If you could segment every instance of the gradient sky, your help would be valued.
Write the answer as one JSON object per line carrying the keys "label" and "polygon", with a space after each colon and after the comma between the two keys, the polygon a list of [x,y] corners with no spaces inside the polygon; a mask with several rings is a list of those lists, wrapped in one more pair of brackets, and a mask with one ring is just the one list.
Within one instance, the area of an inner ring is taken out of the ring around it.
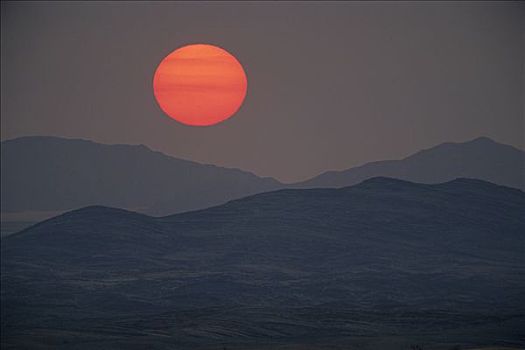
{"label": "gradient sky", "polygon": [[[189,2],[109,2],[1,3],[1,140],[27,135],[50,135],[90,139],[99,142],[141,144],[177,157],[248,170],[262,176],[273,176],[285,182],[305,179],[329,169],[342,169],[374,160],[398,158],[445,141],[465,141],[482,135],[523,148],[524,120],[525,4],[517,2],[404,3],[358,2]],[[163,114],[153,97],[152,78],[158,63],[175,48],[192,43],[208,43],[223,47],[236,56],[245,68],[248,78],[248,93],[243,106],[233,118],[212,127],[192,127],[179,124]]]}

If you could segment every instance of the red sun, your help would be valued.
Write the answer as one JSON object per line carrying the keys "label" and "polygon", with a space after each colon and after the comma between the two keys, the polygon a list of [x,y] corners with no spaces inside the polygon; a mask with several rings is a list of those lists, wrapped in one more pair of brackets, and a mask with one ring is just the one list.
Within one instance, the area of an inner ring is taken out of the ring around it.
{"label": "red sun", "polygon": [[203,44],[194,44],[181,47],[172,52],[161,61],[155,72],[153,82],[153,89],[155,97],[161,109],[170,117],[184,124],[195,126],[207,126],[219,123],[229,118],[238,111],[246,95],[247,87],[247,79],[243,68],[239,61],[231,54],[225,50],[216,46]]}

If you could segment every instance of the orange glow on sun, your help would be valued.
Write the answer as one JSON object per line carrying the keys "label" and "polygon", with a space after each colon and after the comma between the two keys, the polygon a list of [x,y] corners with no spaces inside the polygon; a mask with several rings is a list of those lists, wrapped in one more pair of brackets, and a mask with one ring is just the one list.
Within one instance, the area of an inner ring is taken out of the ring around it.
{"label": "orange glow on sun", "polygon": [[223,49],[216,46],[203,44],[194,44],[185,46],[175,50],[163,59],[155,71],[153,82],[153,88],[155,97],[161,109],[170,117],[184,124],[195,126],[206,126],[219,123],[229,118],[238,111],[246,95],[247,87],[247,79],[243,67],[235,57]]}

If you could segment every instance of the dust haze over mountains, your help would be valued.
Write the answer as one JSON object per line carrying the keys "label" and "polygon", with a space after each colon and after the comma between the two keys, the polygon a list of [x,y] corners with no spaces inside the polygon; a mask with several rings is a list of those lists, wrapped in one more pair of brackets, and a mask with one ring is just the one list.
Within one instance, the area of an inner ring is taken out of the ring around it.
{"label": "dust haze over mountains", "polygon": [[[525,348],[525,264],[524,39],[525,3],[516,2],[1,2],[1,13],[1,344],[2,349],[69,349],[326,350],[437,350]],[[162,58],[177,48],[194,42],[221,46],[241,61],[248,78],[248,94],[236,116],[211,127],[187,127],[163,115],[152,93],[153,72]]]}
{"label": "dust haze over mountains", "polygon": [[[525,7],[522,2],[205,2],[3,2],[1,14],[2,75],[1,140],[34,135],[80,138],[107,144],[142,144],[169,155],[202,163],[238,168],[289,183],[305,180],[330,169],[344,169],[375,160],[394,159],[447,141],[462,142],[482,136],[523,149],[524,73],[523,27]],[[165,116],[155,103],[151,80],[158,63],[172,50],[190,43],[208,43],[223,47],[236,56],[245,68],[248,78],[248,95],[239,113],[225,123],[208,128],[193,128],[182,125]]]}

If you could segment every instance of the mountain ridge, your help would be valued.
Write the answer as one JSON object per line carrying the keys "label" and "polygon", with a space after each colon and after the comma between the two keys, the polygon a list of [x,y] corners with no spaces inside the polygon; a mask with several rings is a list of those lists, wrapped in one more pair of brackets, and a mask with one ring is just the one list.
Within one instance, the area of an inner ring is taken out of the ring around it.
{"label": "mountain ridge", "polygon": [[261,178],[249,172],[234,168],[226,168],[175,158],[141,145],[106,145],[87,140],[50,137],[25,137],[2,142],[2,212],[67,210],[88,205],[104,205],[138,209],[144,212],[161,214],[207,207],[222,203],[230,199],[268,190],[282,186],[279,182],[272,178]]}
{"label": "mountain ridge", "polygon": [[235,168],[225,168],[173,157],[141,145],[107,145],[88,140],[41,136],[29,136],[2,141],[2,213],[65,211],[91,205],[102,205],[125,208],[157,216],[206,208],[250,195],[285,188],[334,188],[351,186],[369,178],[380,176],[396,178],[421,183],[439,183],[462,177],[479,179],[525,190],[525,152],[511,146],[498,143],[486,137],[481,137],[465,142],[448,142],[419,151],[402,159],[371,162],[341,171],[328,171],[308,180],[293,184],[283,184],[272,178],[263,177]]}
{"label": "mountain ridge", "polygon": [[154,216],[126,209],[100,205],[92,205],[72,210],[37,223],[8,237],[13,238],[36,227],[62,219],[68,220],[77,217],[91,216],[93,214],[98,217],[105,216],[112,217],[117,215],[123,217],[130,217],[134,216],[146,220],[158,220],[163,221],[211,212],[234,206],[241,207],[262,201],[277,203],[282,199],[296,195],[301,197],[314,198],[319,197],[323,198],[327,195],[338,194],[344,195],[354,192],[363,191],[373,194],[378,193],[386,197],[390,192],[399,193],[417,191],[419,195],[424,192],[428,193],[453,192],[458,194],[468,192],[473,188],[475,196],[483,196],[485,192],[496,191],[505,191],[510,198],[524,196],[525,192],[519,189],[507,186],[495,184],[487,181],[469,178],[457,178],[443,183],[431,184],[418,183],[389,177],[380,176],[367,179],[355,185],[338,188],[308,188],[304,189],[286,188],[255,194],[240,198],[231,200],[225,203],[207,208],[160,216]]}
{"label": "mountain ridge", "polygon": [[[445,182],[459,177],[476,178],[487,181],[518,188],[525,189],[525,152],[513,146],[499,143],[485,136],[481,136],[465,142],[445,142],[432,147],[421,150],[399,159],[383,160],[368,162],[361,165],[341,170],[332,170],[324,172],[312,178],[291,185],[298,188],[317,187],[343,187],[357,183],[366,178],[381,176],[393,177],[416,182],[429,183]],[[505,173],[505,177],[496,175],[498,170]],[[507,158],[501,169],[495,169],[503,164],[501,158]],[[471,162],[467,167],[461,163]],[[432,169],[434,173],[428,174],[428,169]],[[491,157],[491,153],[499,152]],[[476,159],[482,160],[475,164]],[[406,164],[411,162],[417,164]],[[439,154],[444,152],[448,154]]]}
{"label": "mountain ridge", "polygon": [[32,141],[37,140],[43,140],[47,141],[52,140],[54,141],[79,142],[92,145],[99,145],[113,147],[144,149],[153,153],[156,153],[172,159],[194,165],[200,165],[214,168],[218,168],[236,171],[263,179],[271,179],[280,182],[280,181],[270,176],[259,176],[253,172],[235,167],[222,166],[210,163],[203,163],[188,159],[177,157],[154,149],[144,144],[107,143],[104,143],[83,138],[54,136],[33,135],[35,136],[23,136],[2,140],[0,144],[8,144],[16,142]]}

